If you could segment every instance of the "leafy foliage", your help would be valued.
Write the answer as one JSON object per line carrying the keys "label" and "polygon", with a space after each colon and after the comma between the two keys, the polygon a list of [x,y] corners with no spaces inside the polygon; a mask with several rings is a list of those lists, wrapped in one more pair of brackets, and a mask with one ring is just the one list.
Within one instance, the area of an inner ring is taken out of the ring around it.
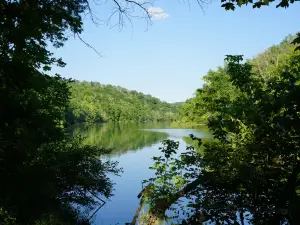
{"label": "leafy foliage", "polygon": [[[241,7],[241,6],[251,4],[253,8],[260,8],[263,6],[269,6],[269,4],[275,2],[275,0],[258,1],[248,0],[237,0],[231,1],[221,0],[222,4],[223,2],[222,7],[224,7],[225,10],[235,10],[236,6]],[[296,3],[294,2],[298,0],[282,0],[278,2],[277,3],[276,8],[277,8],[281,7],[286,8],[290,6],[290,4]]]}
{"label": "leafy foliage", "polygon": [[252,65],[253,71],[253,72],[259,75],[266,80],[270,79],[273,75],[274,77],[278,71],[277,67],[280,65],[287,65],[288,60],[287,60],[290,55],[295,51],[296,44],[292,44],[294,43],[292,42],[298,38],[296,36],[288,35],[280,44],[272,46],[248,62]]}
{"label": "leafy foliage", "polygon": [[201,122],[205,122],[211,116],[223,110],[230,110],[231,108],[230,106],[238,94],[238,90],[232,85],[226,72],[224,68],[218,68],[218,71],[209,71],[207,75],[202,78],[207,83],[204,84],[202,89],[198,89],[194,98],[190,99],[183,105],[183,109],[181,109],[181,114],[184,120],[184,121]]}
{"label": "leafy foliage", "polygon": [[6,225],[14,225],[16,220],[10,215],[9,214],[7,211],[2,208],[0,208],[0,220],[1,224]]}
{"label": "leafy foliage", "polygon": [[67,81],[58,77],[52,77],[36,74],[25,84],[30,85],[30,89],[11,90],[15,88],[4,81],[1,89],[2,99],[3,110],[1,115],[0,150],[0,157],[1,178],[6,181],[0,184],[0,205],[16,218],[18,222],[27,222],[38,219],[42,215],[46,213],[52,213],[74,203],[90,208],[96,203],[92,194],[106,197],[110,197],[112,192],[112,184],[107,174],[119,174],[119,170],[114,162],[99,160],[98,157],[106,152],[98,148],[81,145],[81,140],[71,139],[65,135],[66,131],[63,122],[67,114],[69,89]]}
{"label": "leafy foliage", "polygon": [[190,136],[185,136],[187,137],[183,137],[184,142],[189,145],[193,147],[198,154],[203,154],[204,150],[204,144],[211,143],[209,142],[215,141],[215,139],[207,138],[201,138],[201,140],[200,144],[198,139],[191,138]]}
{"label": "leafy foliage", "polygon": [[[197,162],[199,162],[200,156],[194,149],[194,147],[190,146],[187,147],[187,151],[178,155],[179,142],[171,140],[166,140],[162,142],[163,146],[159,149],[165,154],[162,156],[152,158],[156,163],[149,169],[155,170],[155,177],[144,181],[147,191],[146,196],[146,200],[150,205],[150,213],[153,214],[159,218],[165,217],[165,211],[170,208],[173,203],[178,202],[179,198],[184,196],[191,187],[191,184],[189,184],[190,179],[195,178],[195,174],[199,174],[200,169],[199,164],[197,167]],[[201,140],[196,138],[192,134],[191,136],[192,139],[197,140],[199,146],[201,146]],[[185,186],[185,189],[181,188]]]}
{"label": "leafy foliage", "polygon": [[[64,66],[63,60],[54,58],[51,52],[47,50],[47,45],[52,44],[56,47],[61,47],[67,39],[67,32],[69,31],[79,34],[82,30],[82,15],[89,7],[87,1],[60,1],[10,0],[0,2],[0,111],[0,167],[1,175],[0,194],[1,222],[26,224],[41,221],[45,215],[52,215],[63,224],[75,224],[80,223],[80,212],[73,207],[75,203],[89,209],[94,206],[95,201],[93,195],[110,197],[112,193],[112,181],[106,176],[110,173],[117,175],[120,171],[114,162],[99,160],[99,155],[106,153],[101,149],[80,144],[80,140],[69,138],[66,134],[66,120],[70,94],[69,81],[58,76],[50,77],[46,73],[53,65]],[[14,222],[10,218],[15,218]]]}
{"label": "leafy foliage", "polygon": [[76,82],[72,84],[72,97],[70,105],[69,114],[70,121],[73,123],[84,122],[105,122],[109,121],[116,122],[150,122],[173,121],[177,119],[177,112],[180,104],[163,102],[156,98],[149,95],[142,94],[135,91],[130,91],[124,88],[108,85],[102,85],[96,82]]}
{"label": "leafy foliage", "polygon": [[[222,112],[233,109],[232,104],[234,104],[236,98],[242,94],[238,88],[233,84],[228,73],[228,65],[226,61],[223,69],[220,67],[215,71],[210,70],[203,78],[205,82],[202,88],[198,89],[194,97],[188,100],[183,104],[181,109],[179,110],[181,119],[186,122],[201,123],[208,122],[209,117],[214,116]],[[276,76],[280,76],[280,71],[279,67],[287,66],[289,59],[294,52],[297,45],[291,43],[295,38],[295,36],[288,35],[279,45],[275,45],[269,48],[265,51],[252,59],[247,61],[251,66],[251,70],[254,74],[262,79],[262,82],[266,82]]]}
{"label": "leafy foliage", "polygon": [[[243,224],[247,221],[252,224],[296,224],[299,219],[299,183],[298,179],[300,171],[299,154],[299,147],[300,117],[299,113],[300,73],[300,52],[292,52],[288,55],[285,55],[283,60],[269,69],[275,72],[263,77],[258,70],[253,69],[253,62],[242,63],[243,56],[227,56],[226,75],[227,82],[230,86],[217,91],[223,94],[225,101],[219,101],[220,98],[205,98],[207,93],[202,93],[203,102],[209,105],[211,114],[208,120],[208,125],[217,141],[205,144],[204,155],[197,155],[193,149],[188,147],[186,152],[174,158],[174,153],[179,147],[173,143],[168,143],[166,148],[170,153],[159,159],[155,158],[155,177],[148,180],[150,189],[155,193],[165,191],[165,195],[147,195],[153,211],[163,216],[167,209],[176,208],[181,197],[188,199],[188,207],[182,208],[181,212],[189,208],[190,212],[185,217],[181,224],[200,224],[206,221],[211,221],[217,224]],[[214,74],[206,85],[214,91],[215,83],[210,81],[218,80],[218,74]],[[182,181],[179,187],[172,183],[172,178],[180,174]],[[159,202],[165,202],[164,207],[156,207]],[[176,165],[171,170],[169,165]],[[233,99],[231,93],[236,93]],[[204,92],[211,91],[203,88]],[[167,176],[161,175],[167,172]],[[233,87],[236,91],[231,92]]]}

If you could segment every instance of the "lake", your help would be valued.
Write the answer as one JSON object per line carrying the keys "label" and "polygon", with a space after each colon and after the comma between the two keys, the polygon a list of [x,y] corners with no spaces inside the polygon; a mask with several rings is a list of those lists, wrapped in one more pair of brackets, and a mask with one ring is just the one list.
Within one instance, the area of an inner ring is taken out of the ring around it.
{"label": "lake", "polygon": [[109,123],[105,124],[97,124],[89,126],[85,125],[76,125],[73,129],[73,135],[79,134],[86,137],[85,144],[96,145],[101,147],[114,149],[109,157],[111,160],[119,162],[119,166],[123,168],[123,172],[120,177],[111,177],[115,183],[114,196],[97,212],[93,220],[95,225],[114,225],[118,224],[123,225],[131,222],[133,218],[139,203],[137,196],[142,189],[142,181],[149,178],[153,175],[153,171],[148,168],[153,165],[152,157],[160,155],[159,147],[161,147],[161,141],[165,139],[171,139],[180,142],[180,150],[193,143],[189,137],[189,134],[193,134],[198,137],[203,138],[210,138],[211,136],[207,128],[201,127],[191,129],[185,128],[180,128],[171,124],[118,124]]}

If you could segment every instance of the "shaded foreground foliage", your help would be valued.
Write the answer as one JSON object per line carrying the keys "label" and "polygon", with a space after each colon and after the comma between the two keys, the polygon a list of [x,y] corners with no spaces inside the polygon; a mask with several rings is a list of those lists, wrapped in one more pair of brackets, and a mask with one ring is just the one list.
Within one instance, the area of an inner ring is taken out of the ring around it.
{"label": "shaded foreground foliage", "polygon": [[[178,156],[174,155],[178,149],[178,143],[171,141],[164,142],[163,152],[166,156],[154,158],[155,163],[153,168],[156,172],[156,176],[146,181],[149,185],[148,200],[151,206],[150,213],[163,218],[167,209],[177,209],[179,214],[186,213],[185,218],[178,221],[183,224],[200,224],[206,221],[211,221],[217,224],[244,224],[248,222],[252,224],[299,224],[300,197],[299,187],[300,163],[299,159],[300,111],[300,53],[292,51],[284,56],[275,66],[271,66],[272,73],[262,74],[253,66],[253,62],[243,62],[242,56],[227,56],[226,61],[226,68],[208,74],[208,79],[214,81],[208,83],[199,93],[207,106],[206,110],[210,113],[208,120],[208,125],[216,141],[204,145],[204,155],[198,155],[193,147],[188,147],[186,152]],[[189,204],[180,208],[180,201],[183,197],[188,199]],[[215,94],[222,93],[219,97],[209,98],[211,92]],[[219,89],[214,88],[216,84],[220,84]],[[223,78],[220,73],[226,75]]]}
{"label": "shaded foreground foliage", "polygon": [[112,195],[112,181],[106,176],[110,173],[117,174],[121,171],[116,167],[116,163],[100,160],[99,155],[108,153],[102,149],[81,144],[82,140],[66,136],[66,129],[64,123],[67,112],[69,91],[67,81],[58,77],[50,77],[33,70],[37,74],[23,74],[23,78],[28,75],[27,81],[14,83],[5,73],[1,78],[1,103],[3,107],[1,113],[0,148],[0,168],[2,181],[0,185],[0,207],[15,218],[17,223],[32,223],[45,215],[54,215],[57,221],[62,220],[64,224],[75,224],[81,220],[77,211],[72,205],[77,204],[88,209],[95,207],[95,199],[93,195],[103,196],[107,198]]}
{"label": "shaded foreground foliage", "polygon": [[[54,58],[47,48],[47,44],[51,43],[56,47],[61,47],[66,39],[66,32],[71,31],[78,34],[82,31],[82,13],[88,9],[87,1],[0,1],[0,140],[0,171],[1,175],[0,192],[0,223],[35,224],[77,224],[83,222],[87,223],[86,218],[80,212],[85,208],[89,210],[95,207],[95,195],[109,198],[112,194],[113,184],[107,176],[111,174],[119,174],[120,170],[114,162],[100,160],[99,155],[108,153],[102,149],[81,144],[81,139],[71,138],[66,135],[66,122],[70,96],[69,81],[57,75],[51,77],[46,74],[53,64],[64,66],[63,60]],[[81,211],[75,209],[76,205],[81,206]]]}

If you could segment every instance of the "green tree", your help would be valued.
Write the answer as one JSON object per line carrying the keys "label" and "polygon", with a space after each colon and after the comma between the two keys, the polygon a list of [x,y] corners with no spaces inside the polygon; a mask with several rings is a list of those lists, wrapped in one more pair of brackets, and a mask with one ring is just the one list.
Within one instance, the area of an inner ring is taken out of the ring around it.
{"label": "green tree", "polygon": [[280,44],[276,45],[274,45],[268,49],[251,60],[248,62],[252,65],[254,73],[255,73],[263,77],[266,80],[271,78],[269,77],[276,75],[276,73],[278,73],[277,67],[282,64],[287,64],[288,62],[287,58],[295,51],[295,45],[291,42],[297,37],[294,35],[288,35]]}
{"label": "green tree", "polygon": [[69,123],[94,122],[144,122],[153,122],[174,121],[178,119],[178,111],[181,104],[173,104],[162,101],[150,95],[146,95],[125,89],[125,88],[109,85],[105,85],[95,82],[80,82],[78,81],[71,84],[71,93],[72,91],[69,113]]}
{"label": "green tree", "polygon": [[0,6],[0,106],[0,168],[2,181],[0,185],[0,206],[19,223],[32,223],[45,214],[53,214],[66,223],[70,222],[74,224],[79,221],[78,212],[73,207],[74,203],[90,208],[95,203],[93,195],[97,195],[107,197],[111,196],[112,185],[107,173],[118,174],[119,170],[114,162],[99,160],[99,155],[107,153],[103,150],[80,144],[79,140],[71,139],[66,136],[66,119],[70,93],[69,86],[69,81],[58,76],[50,77],[46,73],[53,65],[64,66],[63,60],[54,58],[51,52],[47,50],[47,45],[51,43],[56,47],[61,47],[66,40],[68,30],[79,35],[82,31],[82,14],[90,9],[87,1],[51,1],[17,0],[15,1],[1,1]]}
{"label": "green tree", "polygon": [[[197,123],[202,122],[207,122],[210,117],[217,114],[217,113],[226,109],[231,110],[233,101],[242,94],[233,84],[227,72],[228,66],[225,62],[224,68],[219,68],[215,71],[210,70],[203,78],[204,82],[205,82],[202,88],[198,89],[195,96],[184,103],[180,111],[181,118],[185,121]],[[297,46],[297,45],[290,43],[296,37],[289,35],[278,45],[275,45],[269,48],[265,51],[252,59],[247,61],[252,67],[252,72],[261,78],[265,82],[266,82],[276,76],[280,76],[280,72],[279,67],[286,66],[289,61],[289,57],[293,54]]]}
{"label": "green tree", "polygon": [[[164,216],[167,209],[171,209],[180,203],[179,198],[184,197],[190,201],[185,209],[190,213],[182,224],[197,224],[207,221],[213,221],[217,224],[243,224],[247,221],[253,224],[297,224],[299,220],[299,175],[300,171],[299,156],[299,141],[300,123],[299,110],[300,76],[299,72],[300,58],[300,52],[293,52],[282,64],[278,63],[276,73],[267,80],[259,74],[254,73],[250,62],[242,63],[242,56],[227,56],[227,74],[232,84],[240,93],[230,104],[230,110],[222,105],[217,107],[215,113],[209,120],[208,125],[217,141],[205,144],[204,156],[198,154],[190,147],[177,158],[175,154],[178,148],[178,143],[168,141],[162,149],[165,153],[164,157],[154,158],[155,164],[156,176],[148,181],[149,185],[148,200],[152,207],[151,213],[160,216]],[[180,180],[179,185],[175,182]],[[214,103],[218,103],[218,99]]]}
{"label": "green tree", "polygon": [[227,110],[231,110],[231,105],[239,94],[239,91],[232,84],[229,78],[229,76],[223,68],[218,68],[217,71],[209,71],[206,76],[202,77],[205,82],[202,88],[198,89],[194,98],[190,99],[182,105],[181,113],[182,117],[187,121],[198,122],[207,122],[208,118],[212,116],[221,111]]}

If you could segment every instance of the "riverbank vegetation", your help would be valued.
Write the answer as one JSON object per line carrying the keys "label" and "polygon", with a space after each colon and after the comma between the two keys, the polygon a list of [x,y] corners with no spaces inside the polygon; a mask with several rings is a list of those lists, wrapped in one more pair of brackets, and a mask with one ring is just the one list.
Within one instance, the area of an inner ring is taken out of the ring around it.
{"label": "riverbank vegetation", "polygon": [[[206,82],[203,88],[197,90],[197,96],[185,103],[183,107],[192,111],[187,111],[187,118],[193,120],[205,120],[216,141],[203,144],[201,140],[192,136],[190,137],[204,147],[204,153],[200,155],[192,147],[188,147],[186,152],[177,157],[178,142],[170,141],[165,141],[162,150],[164,157],[154,157],[155,165],[151,168],[156,171],[156,176],[148,180],[147,202],[151,205],[150,212],[156,218],[162,218],[166,216],[166,211],[174,209],[177,216],[176,222],[182,224],[201,224],[208,221],[221,224],[296,224],[300,221],[299,214],[300,205],[299,184],[300,165],[299,161],[300,107],[299,97],[300,93],[300,52],[296,50],[299,45],[290,42],[296,37],[289,36],[277,46],[273,46],[252,60],[243,60],[243,56],[227,56],[225,66],[214,71],[209,71],[204,78]],[[182,198],[188,199],[181,205]]]}

